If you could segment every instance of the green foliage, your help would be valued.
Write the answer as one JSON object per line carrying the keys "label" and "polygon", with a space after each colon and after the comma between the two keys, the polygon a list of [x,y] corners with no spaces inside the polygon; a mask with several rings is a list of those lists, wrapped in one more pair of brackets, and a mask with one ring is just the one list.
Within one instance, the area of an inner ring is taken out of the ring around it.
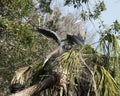
{"label": "green foliage", "polygon": [[21,16],[28,16],[28,15],[32,10],[33,5],[33,1],[31,0],[23,0],[25,1],[21,0],[23,1],[19,0],[15,1],[17,0],[5,0],[3,1],[2,2],[4,6],[2,10],[2,16],[8,17],[9,19],[13,19],[17,18],[18,19],[23,17]]}
{"label": "green foliage", "polygon": [[[0,84],[1,88],[0,89],[0,93],[3,93],[3,96],[8,96],[9,91],[8,90],[7,85],[10,84],[10,81],[13,75],[13,72],[18,68],[22,66],[30,65],[34,65],[33,78],[32,76],[31,84],[35,84],[46,78],[51,75],[53,70],[50,66],[43,67],[43,62],[46,55],[57,46],[53,42],[36,32],[34,30],[38,22],[39,18],[41,14],[49,13],[51,14],[53,12],[52,16],[52,21],[49,17],[47,23],[45,22],[46,25],[42,25],[56,31],[59,30],[61,35],[61,37],[68,33],[76,32],[77,28],[74,23],[75,21],[74,16],[70,15],[62,17],[58,9],[54,13],[50,8],[51,0],[37,0],[39,7],[36,8],[34,0],[0,0],[0,57]],[[120,85],[119,73],[120,75],[119,64],[120,60],[119,59],[119,47],[118,40],[119,36],[120,26],[119,22],[117,20],[108,28],[102,26],[102,31],[100,30],[101,39],[100,40],[100,51],[101,55],[97,54],[97,52],[89,45],[83,45],[75,46],[69,51],[64,53],[56,59],[57,60],[57,67],[61,73],[66,73],[67,79],[70,84],[74,89],[70,89],[70,92],[74,91],[79,86],[75,82],[75,77],[82,84],[86,84],[87,86],[83,86],[83,88],[89,89],[89,93],[93,95],[92,91],[96,91],[94,86],[96,86],[98,93],[102,96],[115,96],[119,95],[117,83]],[[90,0],[65,0],[65,5],[72,5],[76,8],[81,8],[80,15],[83,19],[87,21],[91,18],[98,19],[102,11],[106,10],[106,7],[103,1],[98,1],[92,11],[89,6]],[[92,72],[95,72],[94,76],[93,76]],[[85,82],[90,83],[87,85]],[[88,7],[85,10],[84,7]],[[39,15],[38,10],[41,13]],[[93,80],[97,84],[93,83]],[[44,18],[40,17],[44,20]],[[93,78],[95,76],[95,79]]]}
{"label": "green foliage", "polygon": [[[114,52],[113,54],[114,54],[114,56],[118,56],[118,51],[119,51],[119,45],[118,45],[118,42],[115,35],[114,34],[110,34],[109,33],[107,34],[104,37],[103,36],[100,43],[101,46],[104,46],[102,48],[109,48],[109,49],[107,49],[108,51],[107,53],[104,54],[109,54],[109,52]],[[103,50],[106,50],[106,49],[103,49]],[[111,48],[109,48],[111,46]],[[102,49],[101,49],[102,50]],[[112,54],[111,55],[112,55]]]}
{"label": "green foliage", "polygon": [[91,47],[92,46],[87,44],[83,46],[82,47],[83,53],[86,54],[94,54],[95,52],[95,50]]}
{"label": "green foliage", "polygon": [[106,10],[106,7],[104,1],[99,1],[98,3],[97,1],[93,7],[92,9],[91,7],[88,2],[86,8],[87,6],[87,11],[86,9],[82,9],[82,12],[81,10],[80,14],[83,19],[83,20],[87,20],[91,19],[89,20],[94,19],[95,20],[100,18],[101,13]]}
{"label": "green foliage", "polygon": [[67,72],[64,74],[67,74],[67,78],[70,82],[70,83],[74,85],[74,78],[78,77],[76,78],[78,78],[80,73],[80,68],[81,66],[80,61],[78,56],[78,52],[75,51],[75,50],[71,50],[69,51],[64,53],[60,59],[59,62],[59,66],[62,66],[62,72],[66,71],[64,72]]}
{"label": "green foliage", "polygon": [[51,0],[38,0],[40,3],[39,8],[40,6],[41,11],[44,12],[51,13],[52,11],[50,8],[50,6]]}
{"label": "green foliage", "polygon": [[117,96],[117,93],[119,89],[117,83],[116,82],[107,70],[102,66],[97,66],[97,69],[95,69],[95,76],[96,76],[98,80],[97,84],[98,82],[97,87],[98,85],[98,91],[100,95],[101,96],[109,96],[110,93],[110,96]]}
{"label": "green foliage", "polygon": [[85,4],[89,2],[89,0],[65,0],[65,5],[68,5],[73,4],[74,6],[74,8],[78,8],[83,4],[81,3],[85,3]]}
{"label": "green foliage", "polygon": [[45,57],[45,55],[47,52],[49,42],[41,36],[35,32],[33,32],[33,26],[27,23],[20,23],[20,22],[16,20],[11,20],[13,21],[6,19],[8,18],[1,17],[0,20],[0,55],[1,60],[0,63],[0,76],[2,81],[6,81],[4,83],[0,83],[1,88],[0,89],[0,94],[1,92],[5,95],[6,93],[6,96],[9,92],[7,85],[9,85],[14,72],[16,69],[22,66],[24,66],[32,64],[41,64],[41,63]]}
{"label": "green foliage", "polygon": [[15,37],[17,41],[18,40],[20,42],[22,43],[20,44],[32,46],[34,38],[32,28],[32,26],[28,24],[23,24],[25,23],[22,24],[18,23],[20,22],[15,20],[11,21],[9,20],[4,18],[0,18],[1,25],[6,27],[6,31],[10,32],[10,34],[12,34],[17,37]]}
{"label": "green foliage", "polygon": [[96,19],[100,16],[101,12],[106,10],[106,7],[103,1],[101,2],[98,4],[97,3],[94,11],[94,16],[93,14],[94,19]]}
{"label": "green foliage", "polygon": [[[119,68],[120,64],[119,66],[119,40],[118,42],[119,34],[118,36],[119,32],[119,24],[116,20],[113,25],[112,25],[108,28],[107,29],[105,25],[104,28],[104,30],[100,33],[102,33],[101,37],[100,46],[100,52],[106,56],[107,57],[105,61],[104,59],[104,64],[103,64],[105,68],[109,71],[118,84],[120,84],[119,79],[118,81],[120,69]],[[115,95],[111,93],[112,96],[113,96]],[[107,91],[106,94],[108,94]]]}
{"label": "green foliage", "polygon": [[[59,58],[59,66],[61,66],[60,69],[62,66],[62,72],[66,71],[67,77],[67,78],[69,81],[70,86],[75,86],[74,82],[74,78],[78,78],[78,77],[82,78],[81,83],[83,83],[87,81],[88,82],[95,88],[95,86],[97,87],[97,90],[94,89],[94,93],[96,91],[97,91],[99,95],[100,96],[117,96],[117,93],[119,89],[119,86],[118,86],[116,81],[115,80],[111,75],[109,71],[106,70],[103,66],[99,65],[99,61],[95,60],[97,61],[95,62],[91,60],[90,59],[91,58],[93,58],[92,55],[96,57],[97,58],[99,58],[99,60],[103,59],[103,61],[107,59],[104,59],[100,57],[98,56],[100,55],[95,55],[93,49],[88,45],[84,45],[86,46],[86,48],[81,46],[76,46],[71,50],[65,53],[61,56]],[[94,74],[95,78],[92,77],[90,73],[93,71],[91,70],[94,70]],[[89,96],[93,96],[92,89],[88,89],[90,90],[88,93],[92,95]],[[91,48],[92,50],[93,51],[89,50],[85,50],[88,48],[89,49]],[[84,59],[81,58],[81,54],[82,54]],[[87,58],[88,60],[89,58],[89,62],[86,61]],[[98,85],[95,85],[96,84],[92,82],[97,82],[95,83]],[[91,80],[92,80],[94,81],[91,82]],[[111,86],[111,87],[109,86],[110,84]],[[96,63],[95,65],[93,64]],[[101,63],[103,63],[102,61]],[[88,84],[87,86],[89,86]],[[84,56],[85,55],[87,56]],[[90,57],[89,56],[90,54]],[[86,76],[88,77],[85,77]]]}
{"label": "green foliage", "polygon": [[118,21],[116,20],[115,20],[113,25],[114,29],[114,30],[118,32],[120,29],[120,25]]}

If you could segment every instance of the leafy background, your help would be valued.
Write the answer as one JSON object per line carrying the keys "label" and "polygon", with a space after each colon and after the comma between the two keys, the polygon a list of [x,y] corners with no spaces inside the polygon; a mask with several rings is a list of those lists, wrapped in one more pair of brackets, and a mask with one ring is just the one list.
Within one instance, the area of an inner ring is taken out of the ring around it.
{"label": "leafy background", "polygon": [[[83,79],[88,80],[88,83],[92,84],[93,89],[91,89],[90,96],[95,96],[92,94],[103,96],[119,96],[119,92],[120,80],[120,73],[119,48],[119,44],[118,39],[119,41],[120,23],[116,20],[108,27],[101,21],[100,16],[102,12],[106,10],[104,2],[99,0],[95,3],[94,7],[90,7],[90,0],[65,0],[65,6],[74,6],[74,8],[81,8],[79,15],[80,21],[77,26],[74,24],[78,18],[73,15],[75,14],[68,14],[67,16],[63,16],[59,10],[59,8],[51,9],[49,5],[50,5],[52,0],[0,0],[0,87],[0,96],[8,96],[9,92],[8,88],[13,75],[16,69],[29,65],[34,65],[33,77],[31,80],[31,84],[35,82],[39,79],[38,75],[42,76],[43,75],[50,74],[49,70],[45,70],[45,74],[41,74],[36,75],[39,71],[43,70],[42,67],[45,58],[48,53],[54,50],[57,45],[54,41],[43,36],[39,33],[35,31],[35,28],[39,26],[41,27],[45,27],[57,32],[61,38],[65,38],[65,34],[75,34],[81,32],[85,33],[86,30],[83,28],[86,22],[91,21],[99,20],[100,24],[99,29],[95,31],[100,35],[100,39],[98,45],[96,49],[91,48],[91,45],[87,44],[81,47],[76,46],[71,50],[67,53],[63,54],[59,63],[63,70],[66,70],[71,73],[71,74],[66,77],[70,80],[70,88],[75,95],[75,91],[74,87],[75,87],[73,78],[80,76],[82,79],[79,79],[83,88],[90,88],[89,84],[85,86]],[[88,31],[86,36],[90,35]],[[94,38],[94,35],[91,35],[91,38]],[[87,37],[88,42],[91,39]],[[90,41],[96,42],[94,39]],[[92,82],[88,79],[92,78]],[[86,69],[88,72],[85,73]],[[69,58],[65,57],[69,56]],[[72,73],[75,71],[73,75]],[[91,62],[91,64],[88,63]]]}

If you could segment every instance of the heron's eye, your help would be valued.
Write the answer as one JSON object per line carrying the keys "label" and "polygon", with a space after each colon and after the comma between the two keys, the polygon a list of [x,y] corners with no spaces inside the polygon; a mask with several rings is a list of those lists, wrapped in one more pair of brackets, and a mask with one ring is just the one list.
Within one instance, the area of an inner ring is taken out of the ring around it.
{"label": "heron's eye", "polygon": [[63,49],[68,50],[70,50],[72,47],[73,46],[69,44],[65,44],[64,46],[63,44]]}

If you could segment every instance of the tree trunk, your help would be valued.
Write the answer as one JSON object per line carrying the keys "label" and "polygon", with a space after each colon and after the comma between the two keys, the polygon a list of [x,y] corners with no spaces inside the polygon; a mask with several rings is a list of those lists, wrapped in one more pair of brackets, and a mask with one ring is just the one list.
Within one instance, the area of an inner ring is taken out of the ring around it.
{"label": "tree trunk", "polygon": [[59,80],[58,75],[54,75],[50,77],[49,77],[44,80],[43,81],[43,82],[36,84],[32,86],[21,91],[14,94],[9,95],[11,96],[35,96],[35,94],[37,94],[42,91],[53,86],[58,82],[59,82]]}

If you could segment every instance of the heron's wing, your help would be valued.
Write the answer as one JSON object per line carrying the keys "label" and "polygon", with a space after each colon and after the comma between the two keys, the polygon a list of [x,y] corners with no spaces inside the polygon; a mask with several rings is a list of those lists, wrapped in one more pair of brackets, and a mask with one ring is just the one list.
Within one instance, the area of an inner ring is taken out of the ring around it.
{"label": "heron's wing", "polygon": [[83,40],[82,36],[77,36],[73,35],[74,40],[76,43],[77,44],[84,44],[84,38]]}
{"label": "heron's wing", "polygon": [[46,36],[47,37],[54,39],[60,46],[61,40],[61,38],[53,31],[47,29],[37,28],[37,31]]}

